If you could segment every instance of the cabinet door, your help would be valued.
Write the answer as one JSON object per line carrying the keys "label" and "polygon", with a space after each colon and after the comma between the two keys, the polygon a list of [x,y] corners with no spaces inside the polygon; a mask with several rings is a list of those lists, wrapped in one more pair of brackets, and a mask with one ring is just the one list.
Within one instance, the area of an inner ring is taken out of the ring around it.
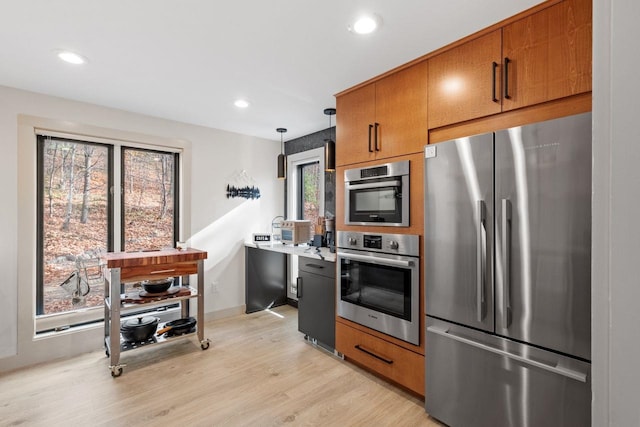
{"label": "cabinet door", "polygon": [[375,153],[373,145],[373,138],[375,115],[375,84],[371,84],[337,97],[336,102],[336,165],[342,165],[356,163],[375,159]]}
{"label": "cabinet door", "polygon": [[505,111],[572,95],[591,91],[592,71],[592,9],[591,0],[566,0],[503,28],[503,57],[509,60],[506,71],[507,95],[503,101],[503,110]]}
{"label": "cabinet door", "polygon": [[315,339],[326,347],[332,349],[335,347],[335,279],[317,274],[300,271],[298,279],[298,330],[310,337]]}
{"label": "cabinet door", "polygon": [[374,138],[376,153],[376,158],[384,158],[413,153],[420,152],[427,143],[427,81],[428,63],[424,61],[386,77],[376,82],[375,105],[376,109],[375,122],[377,126],[377,138]]}
{"label": "cabinet door", "polygon": [[425,360],[423,356],[361,331],[350,327],[338,321],[336,321],[336,350],[343,354],[347,359],[355,362],[411,390],[420,395],[424,396],[425,380]]}
{"label": "cabinet door", "polygon": [[500,96],[501,69],[499,65],[501,61],[501,29],[488,34],[451,49],[428,60],[428,109],[429,113],[428,122],[429,129],[502,112],[501,111]]}

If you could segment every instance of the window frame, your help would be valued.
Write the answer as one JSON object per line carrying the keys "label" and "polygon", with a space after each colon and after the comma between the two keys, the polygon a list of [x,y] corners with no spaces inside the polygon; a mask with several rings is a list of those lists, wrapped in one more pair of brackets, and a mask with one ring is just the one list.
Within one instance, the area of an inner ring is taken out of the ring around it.
{"label": "window frame", "polygon": [[[21,237],[18,241],[18,331],[17,336],[20,347],[31,348],[30,342],[35,343],[41,339],[48,339],[50,334],[82,332],[88,328],[101,328],[105,309],[101,306],[81,310],[40,316],[36,315],[37,257],[37,230],[38,226],[37,205],[37,135],[43,135],[118,146],[136,147],[180,154],[179,169],[179,185],[176,199],[180,205],[180,216],[177,222],[179,231],[176,240],[187,240],[190,233],[191,176],[182,172],[191,168],[191,143],[185,140],[99,127],[69,121],[19,114],[18,119],[18,191],[21,196],[18,201],[18,232]],[[113,221],[117,224],[120,220],[120,197],[113,197]],[[120,155],[115,149],[113,162],[114,176],[120,175]],[[114,233],[113,248],[120,247],[120,233]],[[69,325],[79,325],[69,329]]]}
{"label": "window frame", "polygon": [[298,214],[300,210],[301,179],[298,166],[318,162],[320,171],[322,175],[319,184],[319,193],[321,196],[319,202],[319,214],[323,217],[325,207],[324,198],[325,190],[324,167],[325,169],[324,158],[324,147],[313,149],[293,154],[287,156],[287,195],[295,195],[295,197],[287,197],[287,219],[299,219]]}
{"label": "window frame", "polygon": [[120,230],[119,236],[120,240],[119,251],[125,251],[125,229],[124,225],[125,207],[124,199],[125,197],[124,182],[125,172],[124,167],[125,163],[125,159],[122,153],[127,150],[132,150],[143,151],[152,153],[167,154],[173,154],[174,169],[173,174],[174,183],[175,181],[173,200],[174,223],[173,232],[173,241],[172,243],[174,247],[179,238],[180,222],[181,217],[180,212],[180,172],[180,153],[171,151],[163,150],[156,148],[147,148],[135,147],[128,145],[122,145],[119,150],[120,158],[120,163],[119,182],[121,187],[120,198]]}
{"label": "window frame", "polygon": [[[37,149],[36,172],[36,201],[37,219],[36,242],[36,291],[35,308],[36,322],[39,317],[47,315],[43,312],[44,306],[43,264],[44,252],[44,222],[39,220],[44,216],[44,148],[47,140],[56,140],[73,142],[81,144],[93,144],[103,147],[107,149],[107,183],[108,187],[107,194],[107,250],[112,252],[113,248],[114,223],[113,220],[113,192],[109,190],[114,186],[113,168],[114,170],[113,159],[114,148],[113,145],[82,140],[78,138],[73,139],[69,138],[51,137],[42,133],[37,133],[36,138]],[[76,311],[83,309],[73,310]]]}
{"label": "window frame", "polygon": [[[292,154],[287,156],[287,191],[286,210],[288,219],[299,219],[298,214],[300,211],[301,178],[298,166],[306,164],[318,162],[321,175],[319,182],[319,193],[321,196],[318,204],[319,208],[319,216],[325,216],[325,168],[324,147],[317,148]],[[298,275],[298,255],[290,255],[289,262],[287,297],[292,299],[296,299],[297,284],[295,279]]]}

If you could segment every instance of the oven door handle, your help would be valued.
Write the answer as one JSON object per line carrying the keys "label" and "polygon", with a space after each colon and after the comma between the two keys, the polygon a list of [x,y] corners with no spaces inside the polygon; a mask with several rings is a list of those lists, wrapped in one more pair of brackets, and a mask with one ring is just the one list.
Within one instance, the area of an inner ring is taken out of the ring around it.
{"label": "oven door handle", "polygon": [[355,184],[347,184],[346,187],[349,190],[369,189],[373,188],[390,187],[401,187],[401,180],[395,180],[393,181],[377,182],[373,183]]}
{"label": "oven door handle", "polygon": [[410,267],[414,265],[414,261],[408,260],[402,260],[390,259],[378,257],[366,256],[368,255],[349,254],[339,252],[338,257],[345,259],[351,259],[351,260],[368,262],[374,264],[393,266],[402,267]]}

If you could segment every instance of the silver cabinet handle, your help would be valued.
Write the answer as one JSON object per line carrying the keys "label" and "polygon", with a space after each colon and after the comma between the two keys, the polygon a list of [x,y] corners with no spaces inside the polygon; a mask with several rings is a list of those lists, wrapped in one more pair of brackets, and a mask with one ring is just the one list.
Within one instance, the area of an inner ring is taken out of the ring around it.
{"label": "silver cabinet handle", "polygon": [[503,270],[503,320],[504,328],[508,328],[511,321],[510,274],[511,234],[511,221],[512,215],[511,202],[507,199],[502,199],[501,203],[502,207],[502,248]]}
{"label": "silver cabinet handle", "polygon": [[478,199],[477,204],[477,257],[476,297],[477,309],[477,318],[478,322],[482,322],[484,315],[483,309],[484,307],[485,297],[484,292],[486,271],[485,273],[486,263],[486,229],[485,225],[486,219],[486,213],[484,201]]}
{"label": "silver cabinet handle", "polygon": [[533,360],[527,358],[507,351],[495,348],[479,342],[452,334],[449,330],[434,326],[429,326],[427,331],[483,350],[526,364],[554,373],[579,381],[585,383],[587,382],[587,374],[570,369],[558,366],[559,365],[554,366]]}
{"label": "silver cabinet handle", "polygon": [[[375,183],[352,184],[347,184],[346,187],[349,190],[367,189],[376,188],[380,188],[381,186],[379,182]],[[395,180],[391,181],[384,182],[384,187],[401,187],[402,184],[400,180]]]}
{"label": "silver cabinet handle", "polygon": [[341,252],[336,255],[342,259],[349,259],[357,261],[361,261],[370,263],[374,264],[394,266],[410,268],[414,263],[413,261],[397,260],[377,257],[373,257],[364,255],[352,254],[351,253],[347,254]]}

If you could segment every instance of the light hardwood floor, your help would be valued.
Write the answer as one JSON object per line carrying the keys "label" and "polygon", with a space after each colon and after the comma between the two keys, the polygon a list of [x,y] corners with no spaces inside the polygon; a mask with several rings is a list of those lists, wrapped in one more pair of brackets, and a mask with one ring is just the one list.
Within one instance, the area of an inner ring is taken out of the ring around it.
{"label": "light hardwood floor", "polygon": [[284,318],[266,311],[206,323],[205,334],[213,343],[208,350],[202,351],[195,338],[125,353],[120,361],[127,364],[121,377],[112,378],[108,369],[108,360],[103,349],[66,360],[53,362],[0,375],[0,426],[51,426],[265,426],[288,425],[349,426],[441,426],[424,412],[423,401],[332,355],[306,342],[297,330],[297,313],[295,308],[284,306],[273,309]]}

